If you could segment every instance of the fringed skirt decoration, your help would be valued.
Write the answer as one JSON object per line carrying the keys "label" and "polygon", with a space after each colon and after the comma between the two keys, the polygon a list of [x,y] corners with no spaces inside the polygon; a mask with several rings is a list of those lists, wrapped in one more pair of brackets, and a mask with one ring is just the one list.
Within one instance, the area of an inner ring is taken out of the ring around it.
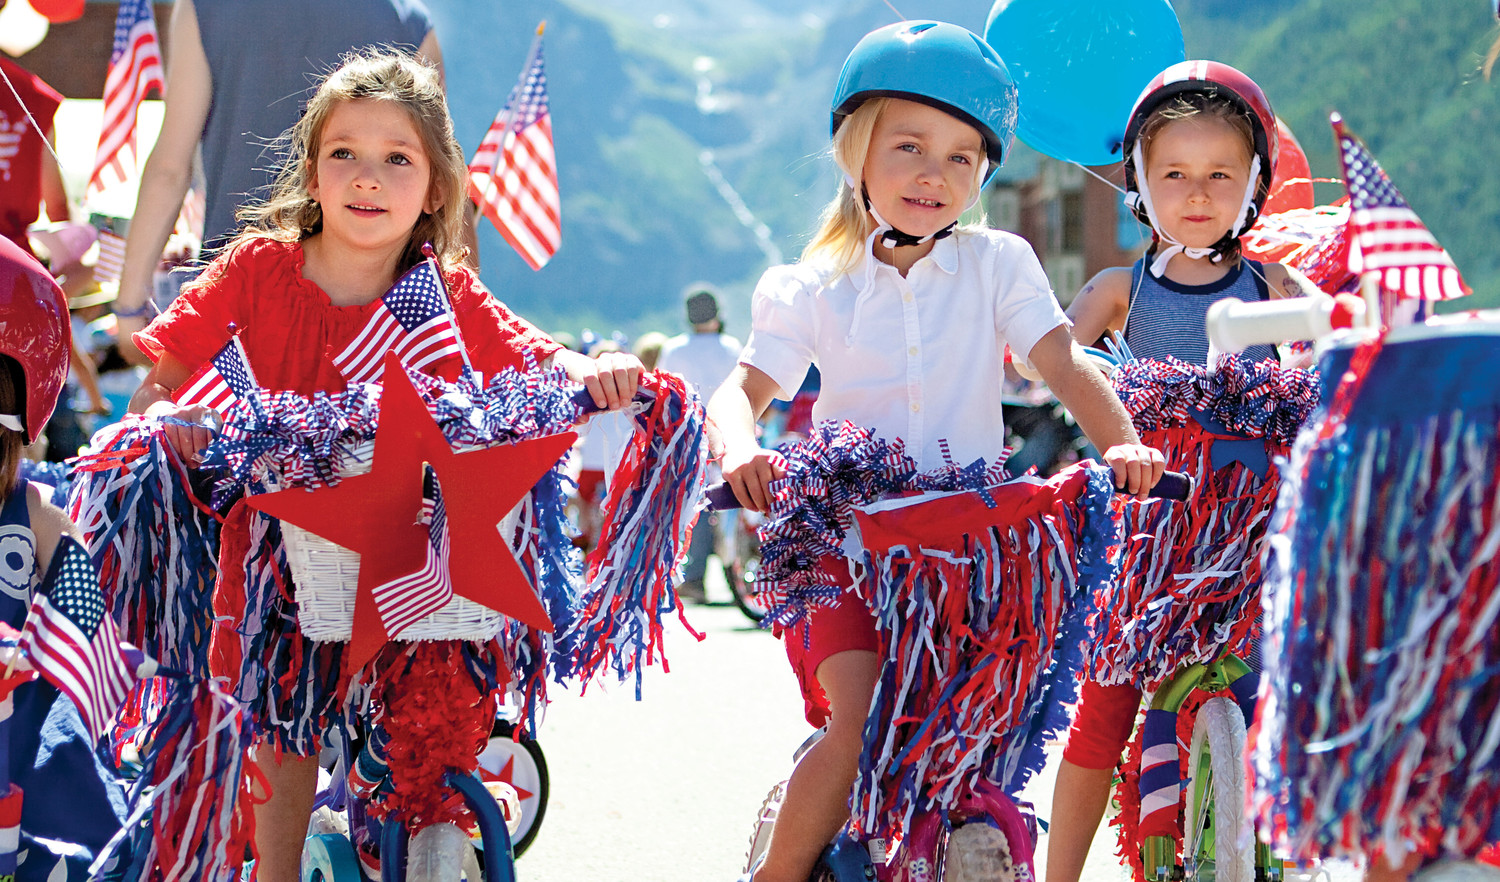
{"label": "fringed skirt decoration", "polygon": [[1066,708],[1075,698],[1087,599],[1114,577],[1112,558],[1120,534],[1112,513],[1113,481],[1111,470],[1085,463],[1045,480],[1026,477],[986,489],[906,506],[901,499],[866,507],[855,516],[868,579],[859,588],[872,609],[885,652],[865,732],[865,745],[852,798],[857,823],[863,832],[887,838],[903,834],[917,814],[951,805],[960,791],[983,780],[1014,796],[1044,763],[1042,746],[1067,726]]}
{"label": "fringed skirt decoration", "polygon": [[190,471],[166,441],[161,419],[129,414],[123,421],[100,430],[77,460],[67,510],[81,530],[100,576],[110,610],[123,638],[170,667],[202,677],[208,675],[208,655],[213,625],[212,590],[218,571],[219,517],[197,494]]}
{"label": "fringed skirt decoration", "polygon": [[[1474,321],[1391,331],[1340,424],[1325,431],[1319,415],[1298,440],[1273,522],[1266,594],[1265,662],[1254,747],[1254,810],[1261,835],[1291,857],[1385,854],[1396,864],[1411,850],[1470,856],[1500,837],[1500,645],[1496,637],[1500,603],[1500,361],[1500,322]],[[1323,373],[1331,392],[1350,362],[1350,347],[1340,346],[1324,354]]]}
{"label": "fringed skirt decoration", "polygon": [[1113,381],[1145,444],[1161,449],[1170,468],[1188,473],[1195,481],[1194,497],[1185,503],[1154,501],[1125,503],[1121,578],[1097,595],[1086,674],[1104,684],[1129,684],[1148,692],[1180,666],[1211,661],[1224,651],[1241,651],[1258,621],[1262,547],[1279,483],[1278,460],[1317,401],[1316,375],[1313,371],[1285,369],[1268,360],[1253,365],[1224,357],[1212,370],[1171,359],[1126,362]]}
{"label": "fringed skirt decoration", "polygon": [[665,372],[648,372],[640,383],[648,403],[633,406],[636,428],[608,485],[600,540],[587,561],[588,576],[576,625],[566,632],[571,646],[576,647],[575,669],[579,680],[588,681],[610,670],[621,681],[633,676],[638,699],[645,667],[658,659],[667,667],[662,647],[662,620],[676,610],[682,616],[672,587],[674,574],[687,549],[687,538],[708,475],[704,405],[679,376]]}

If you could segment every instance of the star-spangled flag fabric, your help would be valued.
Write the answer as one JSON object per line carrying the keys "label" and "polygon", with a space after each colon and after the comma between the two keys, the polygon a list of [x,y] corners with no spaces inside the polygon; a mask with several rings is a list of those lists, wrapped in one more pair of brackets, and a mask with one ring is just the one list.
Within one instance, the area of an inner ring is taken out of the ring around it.
{"label": "star-spangled flag fabric", "polygon": [[1470,293],[1450,256],[1440,245],[1404,199],[1363,143],[1347,129],[1340,117],[1335,113],[1332,122],[1338,142],[1351,209],[1348,223],[1351,245],[1349,258],[1350,270],[1355,273],[1378,272],[1383,288],[1409,298],[1449,299]]}
{"label": "star-spangled flag fabric", "polygon": [[164,76],[156,28],[150,0],[121,0],[117,13],[112,52],[108,68],[103,98],[104,113],[94,166],[87,189],[90,197],[114,183],[123,181],[130,175],[125,166],[125,153],[133,165],[135,161],[137,111],[141,102],[153,89],[160,93],[164,91]]}
{"label": "star-spangled flag fabric", "polygon": [[93,737],[101,738],[140,677],[140,669],[145,660],[139,651],[121,643],[114,623],[107,611],[102,588],[87,550],[73,538],[64,535],[60,541],[45,579],[34,595],[18,642],[35,669],[72,700]]}
{"label": "star-spangled flag fabric", "polygon": [[430,256],[404,275],[383,297],[367,324],[346,348],[333,357],[333,362],[349,384],[375,381],[380,375],[385,354],[393,350],[404,364],[435,376],[455,364],[466,364],[467,360],[447,292],[435,260]]}
{"label": "star-spangled flag fabric", "polygon": [[179,387],[174,396],[174,401],[181,406],[205,405],[219,412],[225,411],[235,400],[251,394],[259,386],[239,338],[236,333],[210,360]]}
{"label": "star-spangled flag fabric", "polygon": [[372,593],[387,634],[393,637],[423,617],[440,609],[453,599],[454,594],[448,572],[449,548],[449,534],[440,485],[431,464],[425,467],[421,522],[428,526],[429,538],[424,566],[415,572],[374,588]]}
{"label": "star-spangled flag fabric", "polygon": [[469,164],[469,195],[484,215],[533,270],[540,270],[556,252],[560,244],[560,197],[542,47],[542,35],[539,29],[522,74]]}

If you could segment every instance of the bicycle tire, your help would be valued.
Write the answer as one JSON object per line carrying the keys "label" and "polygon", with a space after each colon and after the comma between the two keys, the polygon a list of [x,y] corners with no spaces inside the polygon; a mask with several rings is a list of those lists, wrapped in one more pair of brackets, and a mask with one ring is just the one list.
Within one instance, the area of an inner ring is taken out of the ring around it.
{"label": "bicycle tire", "polygon": [[363,882],[364,878],[353,844],[345,837],[329,833],[309,837],[304,843],[300,875],[301,882]]}
{"label": "bicycle tire", "polygon": [[550,779],[544,754],[535,740],[522,736],[519,741],[514,740],[514,724],[501,718],[493,728],[490,742],[480,756],[480,760],[485,766],[498,765],[489,772],[496,773],[504,769],[503,760],[496,761],[496,752],[503,751],[514,765],[511,770],[512,779],[532,793],[531,798],[522,798],[522,824],[512,836],[512,849],[516,857],[521,856],[535,838],[544,819],[550,794]]}
{"label": "bicycle tire", "polygon": [[1254,843],[1240,836],[1244,820],[1245,790],[1244,754],[1247,737],[1244,717],[1235,700],[1218,696],[1205,702],[1199,710],[1194,725],[1188,767],[1192,780],[1188,782],[1187,804],[1183,818],[1183,857],[1188,882],[1211,879],[1215,882],[1255,882]]}
{"label": "bicycle tire", "polygon": [[769,844],[771,830],[779,813],[779,809],[784,798],[787,781],[782,781],[775,785],[768,794],[757,813],[756,821],[749,840],[745,864],[743,871],[749,874],[753,871]]}
{"label": "bicycle tire", "polygon": [[734,603],[748,618],[757,623],[764,620],[767,610],[754,593],[754,583],[760,558],[758,543],[752,530],[737,524],[731,539],[736,547],[723,563],[723,573]]}

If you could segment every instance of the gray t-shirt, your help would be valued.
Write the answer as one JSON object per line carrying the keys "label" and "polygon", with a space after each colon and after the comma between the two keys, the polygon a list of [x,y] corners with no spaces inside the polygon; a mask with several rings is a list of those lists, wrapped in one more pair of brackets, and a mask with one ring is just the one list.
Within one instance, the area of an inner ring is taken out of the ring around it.
{"label": "gray t-shirt", "polygon": [[235,210],[249,200],[266,198],[282,157],[267,147],[297,121],[317,82],[351,49],[380,45],[416,51],[432,28],[429,12],[421,0],[196,0],[195,4],[202,43],[212,77],[212,101],[200,143],[206,186],[204,242],[211,247],[223,244],[235,231]]}

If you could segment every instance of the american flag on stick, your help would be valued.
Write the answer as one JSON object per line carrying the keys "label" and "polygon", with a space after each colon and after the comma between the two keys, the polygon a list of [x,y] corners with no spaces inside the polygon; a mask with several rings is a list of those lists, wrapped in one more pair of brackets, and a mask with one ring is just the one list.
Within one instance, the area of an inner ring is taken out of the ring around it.
{"label": "american flag on stick", "polygon": [[1401,195],[1362,142],[1345,127],[1340,116],[1334,113],[1331,120],[1337,137],[1351,209],[1348,225],[1351,243],[1349,259],[1350,270],[1358,274],[1378,272],[1383,288],[1410,298],[1447,299],[1465,295],[1469,292],[1450,256],[1439,244]]}
{"label": "american flag on stick", "polygon": [[434,376],[454,364],[467,364],[467,357],[441,274],[430,252],[428,257],[407,273],[386,293],[365,327],[345,349],[331,358],[348,383],[375,382],[380,375],[385,354],[393,350],[404,364]]}
{"label": "american flag on stick", "polygon": [[94,738],[102,737],[137,681],[153,666],[138,649],[121,644],[115,626],[106,609],[103,592],[88,552],[75,540],[65,535],[60,541],[46,577],[35,594],[18,642],[38,672],[72,700]]}
{"label": "american flag on stick", "polygon": [[231,338],[208,362],[179,387],[174,396],[175,402],[181,406],[204,405],[222,413],[238,398],[252,396],[258,384],[236,329],[231,325]]}
{"label": "american flag on stick", "polygon": [[454,596],[448,569],[450,541],[441,489],[435,471],[431,465],[426,465],[420,521],[427,525],[429,533],[424,566],[417,571],[374,588],[372,593],[387,634],[394,638],[403,630],[423,617],[444,607]]}
{"label": "american flag on stick", "polygon": [[113,46],[103,95],[104,113],[94,166],[86,193],[91,197],[109,185],[123,181],[128,175],[122,153],[128,151],[130,164],[135,162],[137,111],[141,102],[151,90],[164,91],[163,71],[157,33],[150,0],[121,0],[117,13]]}
{"label": "american flag on stick", "polygon": [[528,60],[518,81],[469,164],[469,196],[533,270],[540,270],[560,246],[560,198],[542,48],[543,23],[538,27]]}

